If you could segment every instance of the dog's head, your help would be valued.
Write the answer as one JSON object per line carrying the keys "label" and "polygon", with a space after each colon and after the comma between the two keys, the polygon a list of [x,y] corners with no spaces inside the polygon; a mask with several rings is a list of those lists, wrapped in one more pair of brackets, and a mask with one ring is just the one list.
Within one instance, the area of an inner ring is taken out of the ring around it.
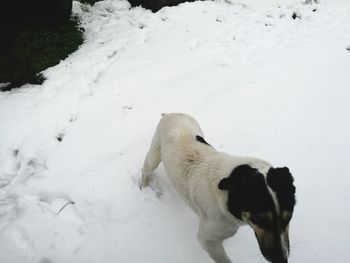
{"label": "dog's head", "polygon": [[261,252],[266,259],[273,263],[286,263],[289,253],[289,238],[288,233],[289,223],[292,217],[295,204],[295,187],[293,184],[293,178],[288,168],[270,168],[265,175],[258,170],[248,165],[240,165],[233,170],[230,176],[221,180],[218,186],[221,190],[228,191],[228,210],[237,218],[249,224],[254,230]]}

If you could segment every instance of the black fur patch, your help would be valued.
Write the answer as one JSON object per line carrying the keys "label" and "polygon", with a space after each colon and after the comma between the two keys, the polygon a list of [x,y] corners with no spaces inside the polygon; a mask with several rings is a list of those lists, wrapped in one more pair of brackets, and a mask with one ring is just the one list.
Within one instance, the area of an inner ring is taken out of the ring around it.
{"label": "black fur patch", "polygon": [[[241,220],[245,219],[253,226],[259,245],[261,251],[265,258],[274,263],[287,262],[284,252],[284,248],[281,241],[281,236],[288,231],[287,227],[291,219],[295,203],[295,188],[293,184],[293,178],[288,168],[270,168],[265,179],[263,175],[256,169],[246,164],[235,167],[229,177],[222,179],[218,185],[219,189],[228,191],[228,195],[227,208],[235,217]],[[280,214],[277,210],[272,196],[269,191],[268,186],[275,192],[280,208]],[[289,251],[289,241],[287,235],[286,244]],[[261,230],[256,233],[255,227]],[[244,214],[246,218],[242,218]]]}
{"label": "black fur patch", "polygon": [[288,168],[284,167],[285,168],[270,168],[267,174],[267,183],[274,192],[275,190],[278,199],[281,210],[285,210],[291,212],[293,212],[296,201],[295,196],[295,187],[293,184],[294,180]]}
{"label": "black fur patch", "polygon": [[241,216],[243,211],[254,213],[252,214],[262,213],[270,211],[274,211],[274,203],[272,198],[267,188],[264,177],[258,170],[246,164],[238,166],[231,172],[230,176],[221,180],[218,186],[220,190],[228,190],[228,209],[236,218],[242,219]]}
{"label": "black fur patch", "polygon": [[197,141],[207,145],[210,146],[212,146],[206,142],[204,138],[198,135],[196,135],[196,139]]}

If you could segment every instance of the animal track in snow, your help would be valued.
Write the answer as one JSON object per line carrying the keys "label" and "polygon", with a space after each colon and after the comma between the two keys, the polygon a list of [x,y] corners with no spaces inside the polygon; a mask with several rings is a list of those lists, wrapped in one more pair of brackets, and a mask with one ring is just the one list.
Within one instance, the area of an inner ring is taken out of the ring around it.
{"label": "animal track in snow", "polygon": [[62,142],[65,134],[62,132],[60,132],[56,137],[56,139],[60,142]]}
{"label": "animal track in snow", "polygon": [[109,59],[111,59],[117,55],[117,51],[116,50],[114,51],[106,57]]}
{"label": "animal track in snow", "polygon": [[27,232],[23,229],[19,228],[17,228],[11,233],[12,235],[12,239],[15,243],[17,248],[21,254],[24,254],[28,256],[32,256],[35,254],[33,245],[31,240],[28,236]]}
{"label": "animal track in snow", "polygon": [[292,19],[296,20],[297,19],[301,20],[299,19],[301,19],[301,15],[296,12],[293,12],[292,17],[291,15]]}
{"label": "animal track in snow", "polygon": [[132,110],[133,109],[133,105],[124,105],[123,108],[123,110]]}
{"label": "animal track in snow", "polygon": [[18,160],[19,149],[15,149],[14,150],[10,150],[3,158],[0,158],[0,166],[2,167],[3,171],[0,175],[0,189],[10,184],[14,178],[15,178],[20,167],[20,163]]}
{"label": "animal track in snow", "polygon": [[55,138],[58,142],[62,142],[67,133],[67,131],[74,122],[78,120],[78,117],[75,115],[73,113],[69,119],[69,121],[65,128],[62,128],[57,134]]}
{"label": "animal track in snow", "polygon": [[42,258],[37,262],[40,263],[52,263],[54,262],[50,259],[46,257]]}
{"label": "animal track in snow", "polygon": [[37,156],[31,156],[27,157],[22,155],[21,151],[15,148],[6,159],[0,163],[3,163],[3,174],[0,174],[0,188],[8,185],[14,183],[24,183],[31,177],[40,177],[41,175],[47,168],[45,160]]}
{"label": "animal track in snow", "polygon": [[18,206],[18,200],[17,196],[13,195],[7,196],[0,192],[0,229],[5,227],[6,226],[20,215],[20,210]]}
{"label": "animal track in snow", "polygon": [[[161,198],[164,194],[164,193],[163,189],[159,180],[159,178],[153,174],[149,179],[148,177],[148,187],[155,193],[157,198]],[[141,178],[138,183],[139,187],[141,190],[143,189],[141,181]]]}
{"label": "animal track in snow", "polygon": [[46,162],[44,160],[37,157],[27,157],[29,158],[24,158],[20,161],[20,165],[17,173],[17,177],[14,180],[15,183],[25,183],[29,178],[34,177],[40,177],[45,170],[47,170]]}

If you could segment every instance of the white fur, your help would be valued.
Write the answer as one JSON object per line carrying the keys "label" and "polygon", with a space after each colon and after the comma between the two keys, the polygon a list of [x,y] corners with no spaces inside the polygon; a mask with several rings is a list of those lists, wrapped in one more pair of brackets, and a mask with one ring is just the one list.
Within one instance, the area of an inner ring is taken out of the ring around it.
{"label": "white fur", "polygon": [[266,171],[272,166],[264,161],[253,158],[243,157],[236,157],[220,152],[209,146],[196,140],[196,135],[203,136],[201,129],[194,118],[185,114],[174,113],[170,114],[164,114],[159,123],[151,144],[149,151],[146,157],[142,171],[142,188],[148,185],[149,177],[159,164],[162,161],[168,176],[177,191],[185,201],[200,218],[199,222],[198,239],[202,246],[216,263],[232,263],[222,246],[225,239],[234,235],[239,227],[245,223],[234,217],[227,209],[227,191],[218,189],[218,185],[221,179],[228,177],[235,167],[242,164],[247,164],[261,171]]}

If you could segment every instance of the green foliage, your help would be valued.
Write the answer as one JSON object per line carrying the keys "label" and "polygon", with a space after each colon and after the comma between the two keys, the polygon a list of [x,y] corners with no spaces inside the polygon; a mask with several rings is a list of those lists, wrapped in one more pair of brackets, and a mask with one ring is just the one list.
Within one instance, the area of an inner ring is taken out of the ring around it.
{"label": "green foliage", "polygon": [[0,41],[0,83],[10,82],[10,85],[1,89],[8,90],[20,86],[26,83],[37,84],[43,83],[44,77],[40,72],[47,68],[57,64],[71,53],[75,51],[83,42],[83,31],[79,28],[77,19],[74,19],[69,21],[52,23],[39,21],[23,21],[14,23],[2,33],[2,41]]}

